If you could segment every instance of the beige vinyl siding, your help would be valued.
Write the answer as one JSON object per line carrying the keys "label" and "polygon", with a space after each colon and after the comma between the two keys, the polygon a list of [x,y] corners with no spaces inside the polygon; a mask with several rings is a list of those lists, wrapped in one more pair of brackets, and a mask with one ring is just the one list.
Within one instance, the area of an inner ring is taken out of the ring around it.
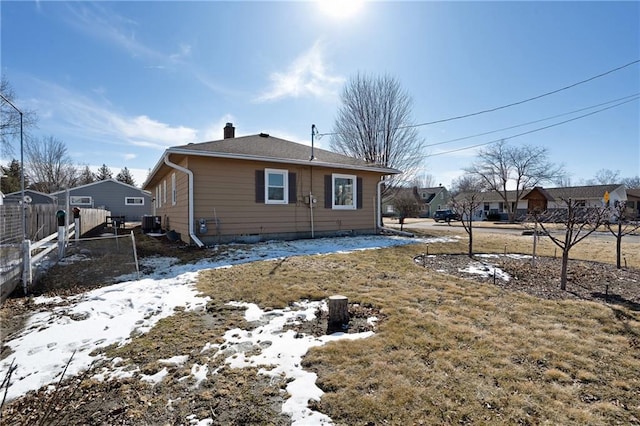
{"label": "beige vinyl siding", "polygon": [[[311,226],[310,207],[304,202],[311,188],[317,202],[314,206],[314,231],[319,232],[344,231],[371,231],[375,228],[374,209],[374,201],[376,184],[380,174],[363,172],[347,172],[363,178],[363,205],[361,209],[353,210],[333,210],[324,208],[324,176],[333,173],[345,173],[345,171],[322,168],[240,160],[229,160],[201,157],[190,157],[187,167],[194,172],[195,202],[195,221],[204,218],[208,220],[208,232],[205,236],[217,236],[215,217],[218,218],[220,235],[249,235],[276,234],[296,232],[310,232]],[[256,194],[255,171],[267,169],[285,169],[296,174],[296,200],[289,200],[289,204],[274,204],[256,203]]]}
{"label": "beige vinyl siding", "polygon": [[[171,201],[171,194],[168,195],[167,203],[162,202],[160,207],[156,209],[156,215],[161,216],[162,226],[164,230],[173,230],[180,233],[183,241],[189,241],[188,216],[188,177],[186,173],[167,167],[160,171],[162,174],[158,176],[158,181],[162,191],[162,182],[171,181],[171,176],[174,172],[176,176],[176,186],[177,194],[175,206]],[[181,165],[186,166],[186,160],[183,160]],[[161,198],[165,195],[161,193]]]}

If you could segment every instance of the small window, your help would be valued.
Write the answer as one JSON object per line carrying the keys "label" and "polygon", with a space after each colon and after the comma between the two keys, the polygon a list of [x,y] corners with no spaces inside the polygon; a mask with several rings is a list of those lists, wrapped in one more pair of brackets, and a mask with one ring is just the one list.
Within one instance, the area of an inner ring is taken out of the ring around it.
{"label": "small window", "polygon": [[73,205],[87,205],[91,206],[93,204],[92,197],[90,196],[70,196],[70,204]]}
{"label": "small window", "polygon": [[265,169],[265,204],[288,204],[288,170],[269,169]]}
{"label": "small window", "polygon": [[176,179],[176,175],[174,172],[172,175],[172,205],[176,205],[177,201],[177,196]]}
{"label": "small window", "polygon": [[167,202],[167,183],[166,178],[163,182],[163,204],[166,204]]}
{"label": "small window", "polygon": [[576,204],[575,202],[576,207],[586,207],[586,200],[576,200]]}
{"label": "small window", "polygon": [[387,205],[386,208],[386,212],[389,213],[394,213],[394,209],[393,205]]}
{"label": "small window", "polygon": [[332,205],[332,209],[356,209],[356,205],[355,194],[357,193],[356,182],[356,176],[351,175],[333,174],[332,177],[333,185],[332,192],[333,196]]}
{"label": "small window", "polygon": [[142,197],[125,197],[125,205],[144,205],[144,198]]}

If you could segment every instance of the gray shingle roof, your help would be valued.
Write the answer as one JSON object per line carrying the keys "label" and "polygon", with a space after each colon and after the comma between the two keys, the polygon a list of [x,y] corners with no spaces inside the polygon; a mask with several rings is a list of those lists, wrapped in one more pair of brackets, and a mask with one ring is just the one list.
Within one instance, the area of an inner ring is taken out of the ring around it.
{"label": "gray shingle roof", "polygon": [[[260,161],[268,161],[304,163],[310,164],[311,147],[301,144],[263,134],[259,134],[200,143],[196,143],[169,148],[169,152],[179,152],[184,154],[244,158]],[[314,147],[314,159],[312,164],[332,166],[342,166],[346,168],[369,169],[395,175],[401,171],[369,163],[363,160]]]}

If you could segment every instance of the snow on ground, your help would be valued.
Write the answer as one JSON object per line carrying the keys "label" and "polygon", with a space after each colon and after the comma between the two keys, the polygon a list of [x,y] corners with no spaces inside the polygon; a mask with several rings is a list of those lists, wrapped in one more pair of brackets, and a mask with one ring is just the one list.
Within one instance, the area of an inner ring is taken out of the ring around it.
{"label": "snow on ground", "polygon": [[[161,319],[172,315],[178,306],[188,310],[202,310],[206,305],[208,298],[199,296],[195,288],[198,272],[206,269],[226,267],[254,261],[279,259],[283,257],[348,252],[417,243],[431,243],[452,241],[445,238],[421,239],[386,236],[363,236],[290,241],[276,241],[231,247],[224,259],[204,260],[194,264],[180,265],[168,258],[150,258],[141,263],[152,272],[137,280],[130,276],[129,281],[93,290],[82,295],[65,298],[35,298],[34,303],[47,303],[52,301],[61,304],[50,311],[32,314],[23,330],[6,343],[14,353],[0,362],[0,377],[5,377],[14,359],[17,367],[12,376],[12,383],[7,392],[8,401],[58,380],[67,362],[74,356],[68,366],[66,377],[76,375],[87,369],[97,358],[89,355],[94,349],[115,344],[120,345],[127,344],[132,334],[146,333]],[[305,337],[294,345],[275,345],[291,357],[283,357],[287,364],[276,364],[274,359],[269,359],[277,366],[270,372],[281,371],[295,379],[291,384],[302,383],[287,389],[292,395],[283,410],[311,421],[318,423],[328,420],[312,420],[306,411],[306,400],[310,397],[319,397],[314,383],[316,379],[300,369],[299,360],[309,347],[340,337],[328,336],[322,339]],[[280,333],[272,340],[285,342],[290,334],[281,331],[281,327],[289,318],[289,313],[282,312],[263,327],[270,327],[271,332]],[[130,377],[135,372],[118,370],[119,360],[112,360],[113,372],[102,372],[102,377]],[[238,351],[229,363],[254,363],[253,357],[246,359],[230,334],[228,345],[235,346]],[[265,321],[264,314],[256,305],[247,307],[248,321]],[[207,376],[206,366],[192,366],[192,374],[197,382]],[[162,379],[163,370],[142,379],[153,383]],[[182,362],[181,353],[166,361],[166,364]],[[276,349],[266,348],[260,356],[268,356]],[[245,331],[236,331],[251,341]],[[343,338],[366,337],[352,334]],[[213,344],[203,349],[216,349]],[[312,390],[311,395],[301,393]],[[243,346],[253,347],[252,343]]]}

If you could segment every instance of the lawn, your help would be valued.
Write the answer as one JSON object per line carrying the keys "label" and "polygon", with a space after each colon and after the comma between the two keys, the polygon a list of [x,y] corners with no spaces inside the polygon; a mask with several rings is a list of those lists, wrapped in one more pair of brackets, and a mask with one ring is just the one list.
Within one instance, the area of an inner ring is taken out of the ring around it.
{"label": "lawn", "polygon": [[[201,295],[210,297],[203,311],[176,310],[174,314],[160,320],[148,333],[134,335],[127,344],[96,350],[109,361],[92,367],[92,375],[115,360],[132,375],[113,381],[97,381],[89,374],[65,381],[69,389],[77,385],[79,392],[66,391],[55,409],[66,424],[190,424],[189,419],[208,418],[211,424],[288,424],[288,419],[280,414],[288,379],[261,375],[256,368],[230,369],[224,358],[204,351],[210,344],[223,346],[228,330],[257,327],[244,318],[244,309],[227,304],[232,301],[254,303],[267,312],[285,308],[303,300],[322,300],[337,293],[348,297],[350,303],[375,311],[378,321],[374,335],[363,339],[338,341],[312,348],[303,359],[301,367],[318,375],[316,383],[324,393],[320,399],[308,401],[311,408],[330,417],[335,424],[640,424],[640,300],[629,300],[629,304],[609,303],[572,298],[551,300],[429,268],[414,262],[416,256],[466,253],[466,239],[463,230],[428,230],[456,237],[453,242],[436,242],[345,253],[287,257],[201,271],[195,285]],[[486,253],[531,253],[532,237],[476,234],[474,251]],[[51,393],[44,388],[4,407],[3,420],[34,419]],[[603,239],[589,239],[572,250],[572,258],[612,263],[614,243]],[[189,362],[169,369],[169,375],[154,386],[139,379],[158,373],[169,358],[187,354]],[[640,265],[640,246],[622,243],[630,266]],[[554,246],[543,238],[538,246],[538,255],[554,256]],[[201,381],[194,380],[194,367],[206,365],[210,373]],[[548,270],[537,271],[544,280],[558,281]],[[640,271],[632,268],[632,275],[640,287]]]}

